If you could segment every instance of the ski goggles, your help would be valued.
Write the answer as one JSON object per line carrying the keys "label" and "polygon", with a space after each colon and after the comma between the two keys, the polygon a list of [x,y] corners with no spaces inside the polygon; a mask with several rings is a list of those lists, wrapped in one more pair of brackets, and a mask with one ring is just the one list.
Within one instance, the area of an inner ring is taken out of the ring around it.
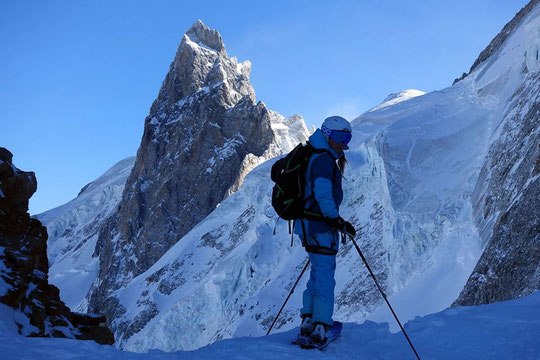
{"label": "ski goggles", "polygon": [[352,133],[348,131],[344,130],[331,130],[326,127],[327,126],[321,126],[321,131],[329,136],[334,142],[339,143],[346,145],[351,141],[352,137]]}

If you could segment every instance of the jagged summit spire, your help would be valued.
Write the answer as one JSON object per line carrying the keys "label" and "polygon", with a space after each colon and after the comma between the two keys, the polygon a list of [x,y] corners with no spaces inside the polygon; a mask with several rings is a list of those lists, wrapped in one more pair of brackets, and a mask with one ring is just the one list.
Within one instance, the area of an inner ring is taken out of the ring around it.
{"label": "jagged summit spire", "polygon": [[219,32],[208,27],[200,20],[197,20],[185,34],[189,39],[199,45],[207,47],[220,53],[224,53],[226,56],[225,47],[222,38]]}
{"label": "jagged summit spire", "polygon": [[[158,100],[167,99],[168,106],[172,106],[180,100],[188,97],[207,87],[209,88],[217,84],[230,83],[230,88],[242,95],[248,95],[254,98],[254,92],[249,83],[250,62],[239,64],[236,58],[229,58],[221,36],[217,30],[210,29],[201,20],[197,20],[184,34],[168,73],[162,85]],[[246,85],[240,90],[240,83]],[[151,115],[157,109],[153,108]]]}

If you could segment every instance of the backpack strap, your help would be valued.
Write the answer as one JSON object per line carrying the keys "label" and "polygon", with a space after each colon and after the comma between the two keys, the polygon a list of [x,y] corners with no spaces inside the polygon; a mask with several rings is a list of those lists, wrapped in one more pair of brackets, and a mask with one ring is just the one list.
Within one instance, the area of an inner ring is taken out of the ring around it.
{"label": "backpack strap", "polygon": [[337,254],[337,250],[334,249],[321,246],[313,245],[306,245],[305,248],[308,253],[311,253],[323,255],[331,255],[335,256]]}
{"label": "backpack strap", "polygon": [[307,245],[307,241],[305,248],[308,253],[311,253],[323,255],[336,255],[338,251],[336,249],[323,246],[321,246],[314,235],[311,235],[312,239],[315,241],[316,245]]}
{"label": "backpack strap", "polygon": [[306,247],[308,243],[307,242],[307,236],[304,223],[303,220],[300,220],[303,234],[302,233],[303,237],[302,242],[302,246]]}
{"label": "backpack strap", "polygon": [[293,231],[295,226],[296,220],[295,218],[293,221],[292,219],[292,230],[291,227],[291,220],[288,221],[289,229],[289,234],[291,234],[291,247],[293,247],[294,243],[294,231]]}

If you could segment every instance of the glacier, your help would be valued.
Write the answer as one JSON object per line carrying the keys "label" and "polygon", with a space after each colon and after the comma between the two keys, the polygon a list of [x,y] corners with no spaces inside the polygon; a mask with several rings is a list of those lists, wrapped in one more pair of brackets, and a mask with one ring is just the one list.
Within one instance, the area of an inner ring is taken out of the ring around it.
{"label": "glacier", "polygon": [[99,259],[93,256],[97,238],[97,231],[100,223],[110,216],[120,201],[124,186],[134,164],[136,157],[129,157],[117,163],[101,176],[83,188],[75,199],[59,207],[50,210],[36,216],[42,223],[46,224],[49,237],[47,244],[47,255],[49,260],[50,282],[60,289],[62,300],[72,309],[82,312],[87,312],[86,294],[97,276],[99,265]]}

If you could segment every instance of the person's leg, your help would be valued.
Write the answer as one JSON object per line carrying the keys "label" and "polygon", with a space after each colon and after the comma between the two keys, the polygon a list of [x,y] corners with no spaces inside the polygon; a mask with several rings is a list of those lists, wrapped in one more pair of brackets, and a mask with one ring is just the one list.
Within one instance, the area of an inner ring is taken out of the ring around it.
{"label": "person's leg", "polygon": [[316,282],[315,275],[313,265],[313,261],[312,254],[308,253],[311,262],[310,269],[310,277],[307,283],[306,288],[303,293],[303,306],[301,310],[301,315],[309,314],[313,314],[313,303],[315,292],[315,280]]}
{"label": "person's leg", "polygon": [[[309,281],[313,280],[311,286],[311,290],[313,294],[312,299],[312,323],[320,322],[330,326],[334,323],[332,318],[334,307],[334,297],[335,281],[334,277],[336,268],[336,259],[335,255],[310,254],[311,264],[311,271],[312,275]],[[316,237],[321,246],[333,248],[337,248],[336,240],[332,234],[317,234]]]}
{"label": "person's leg", "polygon": [[334,297],[335,281],[334,277],[336,266],[335,256],[331,255],[324,255],[314,254],[313,267],[315,273],[314,292],[312,307],[312,323],[321,322],[328,325],[332,325],[333,322],[332,318],[334,306]]}

